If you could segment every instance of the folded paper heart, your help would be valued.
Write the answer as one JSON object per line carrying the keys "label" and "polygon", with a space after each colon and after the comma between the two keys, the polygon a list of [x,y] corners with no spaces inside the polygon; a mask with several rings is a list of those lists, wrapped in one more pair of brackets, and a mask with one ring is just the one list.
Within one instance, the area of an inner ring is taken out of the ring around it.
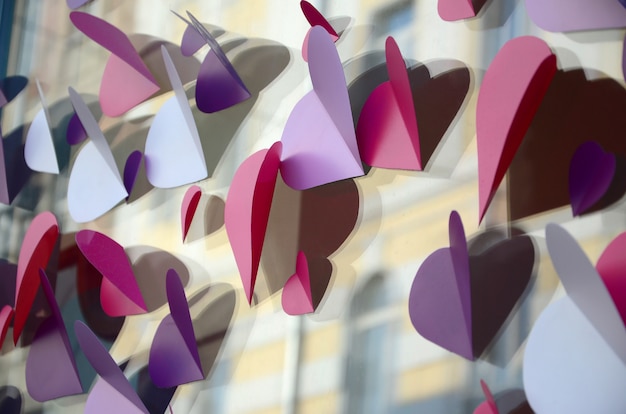
{"label": "folded paper heart", "polygon": [[42,288],[52,314],[38,327],[27,357],[25,372],[26,385],[30,395],[34,400],[42,402],[70,395],[84,393],[66,328],[53,292],[45,272],[40,269],[39,274]]}
{"label": "folded paper heart", "polygon": [[10,76],[6,77],[0,81],[0,108],[1,108],[11,101],[23,90],[24,90],[28,83],[28,78],[21,76],[18,75],[14,76]]}
{"label": "folded paper heart", "polygon": [[298,102],[292,111],[285,126],[281,140],[283,147],[280,170],[285,183],[294,189],[302,190],[344,179],[363,175],[363,170],[358,150],[345,78],[342,65],[335,46],[323,27],[316,26],[311,29],[308,46],[309,59],[308,63],[313,89]]}
{"label": "folded paper heart", "polygon": [[534,265],[534,245],[528,236],[522,236],[501,242],[497,244],[478,256],[469,256],[462,223],[459,215],[454,210],[450,216],[449,229],[450,247],[437,250],[426,259],[416,274],[409,296],[409,315],[416,330],[425,338],[469,360],[479,358],[489,346],[515,307],[530,282]]}
{"label": "folded paper heart", "polygon": [[283,289],[281,300],[283,310],[290,315],[300,315],[314,312],[315,310],[313,303],[307,258],[304,252],[300,251],[297,256],[296,265],[296,271],[287,281]]}
{"label": "folded paper heart", "polygon": [[483,219],[487,209],[511,162],[556,72],[556,57],[544,41],[532,36],[522,36],[508,41],[497,54],[487,70],[480,89],[477,103],[476,118],[479,182],[479,220]]}
{"label": "folded paper heart", "polygon": [[621,233],[609,243],[596,264],[596,269],[607,289],[617,309],[624,324],[626,325],[626,257],[623,252],[626,251],[626,233]]}
{"label": "folded paper heart", "polygon": [[[200,137],[180,78],[166,48],[162,46],[161,50],[174,95],[164,103],[155,116],[149,129],[144,152],[145,158],[146,174],[149,182],[157,188],[170,188],[184,185],[204,179],[208,174]],[[176,139],[172,139],[175,135]]]}
{"label": "folded paper heart", "polygon": [[[305,0],[301,0],[300,5],[302,11],[305,17],[311,26],[311,27],[320,26],[326,30],[332,41],[335,42],[339,39],[339,35],[328,21],[312,4]],[[302,56],[305,61],[308,61],[308,42],[310,34],[310,28],[305,35],[302,47]]]}
{"label": "folded paper heart", "polygon": [[[182,36],[180,49],[183,56],[192,56],[204,46],[208,44],[205,39],[191,23],[187,21],[175,12],[172,12],[188,24]],[[222,29],[212,25],[203,24],[215,39],[226,32]]]}
{"label": "folded paper heart", "polygon": [[28,228],[22,242],[18,259],[15,300],[15,310],[13,332],[13,340],[16,345],[21,334],[29,314],[40,284],[39,269],[45,269],[56,245],[59,233],[58,223],[54,215],[49,212],[44,212],[35,216]]}
{"label": "folded paper heart", "polygon": [[100,300],[104,311],[110,316],[125,316],[146,313],[147,308],[133,272],[131,264],[122,246],[104,234],[90,230],[82,230],[77,232],[75,237],[77,245],[85,257],[103,276],[100,294]]}
{"label": "folded paper heart", "polygon": [[282,144],[278,142],[272,145],[269,149],[256,152],[245,160],[236,171],[229,189],[225,205],[224,218],[226,230],[240,274],[248,302],[251,303],[264,241],[278,173],[279,169]]}
{"label": "folded paper heart", "polygon": [[168,269],[166,285],[170,314],[163,319],[157,329],[151,346],[149,360],[149,373],[155,385],[162,388],[172,387],[191,382],[202,380],[204,376],[199,355],[187,300],[184,292],[184,288],[178,275],[174,269]]}
{"label": "folded paper heart", "polygon": [[103,113],[111,117],[119,116],[125,113],[157,92],[160,88],[156,80],[131,43],[127,35],[114,26],[103,20],[87,13],[74,11],[70,13],[70,19],[76,28],[106,49],[112,53],[107,62],[100,87],[99,98]]}
{"label": "folded paper heart", "polygon": [[546,242],[551,259],[567,295],[553,302],[541,313],[532,330],[527,341],[523,364],[523,382],[528,401],[535,412],[559,413],[626,412],[626,395],[621,386],[626,380],[626,330],[609,292],[597,272],[576,241],[567,231],[555,224],[549,224],[546,229]]}
{"label": "folded paper heart", "polygon": [[418,127],[410,82],[404,60],[396,42],[392,37],[388,37],[386,43],[386,58],[389,81],[381,84],[374,90],[367,100],[359,117],[356,133],[360,153],[364,162],[370,166],[393,169],[422,170],[422,165]]}
{"label": "folded paper heart", "polygon": [[485,401],[478,406],[474,411],[473,414],[500,414],[493,395],[491,391],[485,382],[481,378],[480,383],[483,393],[485,396]]}
{"label": "folded paper heart", "polygon": [[569,176],[569,192],[573,215],[576,216],[581,215],[594,205],[606,193],[610,186],[616,170],[616,159],[613,154],[605,152],[600,145],[595,142],[590,141],[580,145],[574,154],[570,163]]}
{"label": "folded paper heart", "polygon": [[189,188],[186,192],[183,199],[181,207],[181,216],[182,236],[183,242],[186,237],[197,209],[200,199],[202,195],[202,189],[198,186],[194,185]]}
{"label": "folded paper heart", "polygon": [[477,16],[474,8],[472,0],[438,0],[438,13],[441,18],[446,21],[455,21],[469,18]]}
{"label": "folded paper heart", "polygon": [[529,17],[538,27],[551,32],[561,32],[608,29],[621,28],[626,27],[626,9],[620,4],[620,0],[596,0],[592,2],[585,0],[525,0],[526,9]]}
{"label": "folded paper heart", "polygon": [[143,158],[143,153],[138,150],[134,150],[128,157],[126,161],[123,174],[123,178],[124,186],[128,194],[126,200],[128,201],[133,188],[140,169]]}
{"label": "folded paper heart", "polygon": [[36,83],[42,107],[33,120],[29,128],[26,138],[24,150],[24,157],[27,164],[32,170],[54,174],[59,174],[59,167],[50,126],[50,116],[46,102],[38,79]]}
{"label": "folded paper heart", "polygon": [[141,400],[111,356],[90,329],[80,321],[76,321],[74,326],[77,339],[81,349],[96,372],[99,376],[88,395],[84,410],[85,414],[102,414],[116,412],[132,414],[137,413],[149,413]]}

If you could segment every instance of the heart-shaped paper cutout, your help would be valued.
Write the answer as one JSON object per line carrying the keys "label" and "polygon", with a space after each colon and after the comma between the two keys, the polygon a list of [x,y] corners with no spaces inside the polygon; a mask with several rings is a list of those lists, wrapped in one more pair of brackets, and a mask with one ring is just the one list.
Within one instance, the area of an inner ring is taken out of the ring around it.
{"label": "heart-shaped paper cutout", "polygon": [[594,205],[608,190],[616,170],[616,159],[614,155],[610,153],[606,153],[598,143],[590,141],[579,146],[571,160],[569,172],[569,192],[573,215],[577,216],[582,214]]}
{"label": "heart-shaped paper cutout", "polygon": [[[199,135],[183,86],[172,61],[166,48],[162,46],[161,50],[167,71],[175,96],[167,100],[159,110],[153,120],[147,136],[144,153],[147,178],[152,185],[159,188],[172,188],[201,180],[207,177],[208,173]],[[171,139],[174,135],[178,139]]]}
{"label": "heart-shaped paper cutout", "polygon": [[76,9],[88,3],[93,0],[66,0],[67,6],[71,9]]}
{"label": "heart-shaped paper cutout", "polygon": [[134,48],[127,35],[114,26],[103,20],[87,13],[74,11],[70,13],[70,18],[75,27],[97,43],[112,53],[105,68],[99,94],[100,103],[104,114],[113,117],[122,115],[157,92],[160,88],[153,76]]}
{"label": "heart-shaped paper cutout", "polygon": [[22,397],[19,389],[12,386],[5,385],[0,387],[0,412],[4,414],[22,414]]}
{"label": "heart-shaped paper cutout", "polygon": [[29,394],[34,400],[42,402],[70,395],[81,394],[83,391],[73,352],[61,314],[53,292],[45,272],[40,269],[39,274],[42,288],[51,310],[51,314],[37,329],[27,357],[25,372],[26,384]]}
{"label": "heart-shaped paper cutout", "polygon": [[[550,224],[546,229],[546,241],[552,262],[568,295],[549,305],[542,313],[534,325],[527,341],[523,366],[524,388],[530,404],[535,412],[583,413],[592,412],[624,412],[626,408],[626,395],[621,386],[626,380],[626,330],[608,291],[597,272],[578,244],[567,231],[555,224]],[[576,389],[585,391],[578,393],[571,391]]]}
{"label": "heart-shaped paper cutout", "polygon": [[499,414],[499,411],[495,401],[494,397],[486,383],[481,379],[480,382],[481,388],[485,397],[485,401],[478,406],[474,411],[473,414]]}
{"label": "heart-shaped paper cutout", "polygon": [[379,85],[371,94],[365,104],[359,117],[356,133],[361,156],[364,162],[370,166],[393,169],[422,170],[422,164],[418,128],[409,78],[403,58],[396,42],[392,37],[388,37],[386,43],[386,54],[387,68],[390,80]]}
{"label": "heart-shaped paper cutout", "polygon": [[469,18],[477,16],[474,8],[472,0],[438,0],[438,13],[441,18],[446,21],[455,21]]}
{"label": "heart-shaped paper cutout", "polygon": [[619,0],[620,4],[624,7],[626,8],[626,0]]}
{"label": "heart-shaped paper cutout", "polygon": [[27,86],[28,82],[28,78],[21,76],[17,75],[15,76],[10,76],[6,77],[0,81],[0,108],[1,108],[11,101]]}
{"label": "heart-shaped paper cutout", "polygon": [[191,14],[187,12],[193,26],[204,39],[211,48],[201,65],[198,75],[195,92],[195,96],[198,109],[205,113],[214,113],[230,107],[250,98],[251,94],[241,79],[219,44],[207,29]]}
{"label": "heart-shaped paper cutout", "polygon": [[363,170],[358,150],[345,78],[342,65],[335,47],[327,33],[321,26],[312,27],[309,39],[309,70],[314,89],[306,95],[296,104],[287,121],[281,140],[283,144],[281,163],[281,174],[285,182],[294,189],[302,190],[344,179],[363,175]]}
{"label": "heart-shaped paper cutout", "polygon": [[202,193],[202,189],[198,186],[194,185],[189,188],[186,192],[183,199],[181,207],[181,214],[182,236],[183,242],[187,235],[200,200]]}
{"label": "heart-shaped paper cutout", "polygon": [[477,101],[476,125],[479,167],[479,217],[481,221],[521,142],[545,94],[556,71],[556,57],[543,40],[530,36],[522,36],[508,41],[498,53],[490,65],[484,77]]}
{"label": "heart-shaped paper cutout", "polygon": [[607,289],[618,311],[623,322],[626,326],[626,264],[624,252],[626,251],[626,233],[622,233],[614,239],[608,245],[596,263],[596,269]]}
{"label": "heart-shaped paper cutout", "polygon": [[290,315],[300,315],[314,312],[313,300],[312,296],[308,265],[306,255],[301,251],[297,254],[296,265],[296,272],[287,281],[283,289],[281,302],[284,311]]}
{"label": "heart-shaped paper cutout", "polygon": [[77,245],[85,257],[103,276],[100,297],[103,310],[110,316],[123,316],[147,313],[147,308],[133,272],[131,264],[122,246],[104,234],[90,230],[82,230],[77,232],[75,237]]}
{"label": "heart-shaped paper cutout", "polygon": [[168,269],[166,283],[170,314],[162,320],[155,334],[150,351],[149,364],[150,377],[157,386],[162,388],[176,386],[187,383],[200,380],[204,378],[187,300],[185,295],[184,288],[178,275],[174,269]]}
{"label": "heart-shaped paper cutout", "polygon": [[12,307],[6,304],[0,311],[0,350],[3,344],[10,324],[13,318],[14,312]]}
{"label": "heart-shaped paper cutout", "polygon": [[134,150],[128,157],[126,161],[123,174],[123,178],[124,186],[128,194],[126,198],[127,202],[130,196],[140,169],[143,158],[143,153],[138,150]]}
{"label": "heart-shaped paper cutout", "polygon": [[80,321],[76,321],[74,326],[76,337],[81,349],[96,372],[100,376],[91,390],[87,399],[84,413],[89,414],[102,414],[114,412],[121,412],[130,414],[139,413],[149,414],[148,411],[118,366],[108,352],[89,328]]}
{"label": "heart-shaped paper cutout", "polygon": [[256,152],[246,159],[236,171],[230,186],[225,205],[224,218],[226,230],[238,267],[248,302],[251,303],[264,241],[271,206],[279,168],[282,144],[278,142],[272,145],[269,149]]}
{"label": "heart-shaped paper cutout", "polygon": [[69,145],[75,145],[80,143],[84,141],[88,138],[87,133],[81,123],[76,113],[75,113],[70,117],[67,128],[66,133],[66,139]]}
{"label": "heart-shaped paper cutout", "polygon": [[587,0],[526,0],[525,3],[527,12],[531,20],[538,26],[545,30],[552,32],[562,32],[619,28],[626,27],[626,10],[617,0],[595,0],[591,3]]}
{"label": "heart-shaped paper cutout", "polygon": [[26,138],[24,150],[24,157],[27,164],[32,170],[54,174],[59,174],[59,167],[50,126],[50,116],[48,112],[48,108],[38,79],[36,83],[42,107],[33,120],[29,128]]}
{"label": "heart-shaped paper cutout", "polygon": [[57,242],[59,230],[55,216],[49,212],[44,212],[37,215],[30,224],[23,239],[18,260],[16,290],[15,318],[13,332],[14,343],[16,344],[21,334],[29,314],[40,284],[39,270],[47,267],[48,262]]}
{"label": "heart-shaped paper cutout", "polygon": [[[335,42],[339,39],[339,35],[328,21],[312,4],[305,0],[301,0],[300,4],[302,12],[309,23],[311,27],[320,26],[326,30],[332,41]],[[305,61],[308,61],[308,46],[310,33],[311,29],[309,29],[305,36],[302,47],[302,56]]]}
{"label": "heart-shaped paper cutout", "polygon": [[90,137],[90,141],[83,146],[75,160],[69,178],[67,199],[69,212],[73,219],[80,223],[94,220],[108,211],[120,201],[128,196],[127,192],[108,144],[95,119],[78,93],[69,87],[70,100],[82,124]]}
{"label": "heart-shaped paper cutout", "polygon": [[[197,31],[193,25],[177,13],[172,12],[187,23],[181,42],[181,53],[185,56],[191,56],[207,44],[205,38]],[[216,26],[204,24],[203,25],[211,34],[215,39],[225,33],[224,30]]]}

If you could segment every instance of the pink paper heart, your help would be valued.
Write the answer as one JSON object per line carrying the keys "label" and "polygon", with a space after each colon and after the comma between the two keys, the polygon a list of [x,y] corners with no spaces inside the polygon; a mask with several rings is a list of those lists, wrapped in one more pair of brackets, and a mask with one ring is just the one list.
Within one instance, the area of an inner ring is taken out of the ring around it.
{"label": "pink paper heart", "polygon": [[543,40],[530,36],[523,36],[511,40],[504,45],[490,65],[486,73],[478,95],[476,121],[479,168],[479,217],[481,221],[521,142],[556,72],[556,57]]}
{"label": "pink paper heart", "polygon": [[90,230],[80,230],[75,236],[77,245],[85,257],[103,276],[100,297],[103,310],[110,316],[123,316],[147,313],[147,308],[133,272],[132,267],[123,247],[115,241],[102,233]]}
{"label": "pink paper heart", "polygon": [[438,0],[438,13],[441,18],[446,21],[455,21],[469,18],[477,16],[473,6],[472,0]]}
{"label": "pink paper heart", "polygon": [[70,13],[70,18],[75,27],[97,43],[112,53],[105,67],[99,94],[100,103],[104,114],[113,117],[122,115],[157,92],[160,88],[157,82],[131,43],[127,35],[114,26],[103,20],[87,13],[74,11]]}
{"label": "pink paper heart", "polygon": [[315,312],[313,303],[307,259],[305,253],[299,250],[296,261],[296,272],[287,281],[283,289],[281,302],[284,311],[290,315],[300,315]]}
{"label": "pink paper heart", "polygon": [[43,212],[36,216],[32,221],[24,237],[20,251],[17,270],[15,318],[13,333],[13,338],[15,345],[21,334],[29,314],[40,284],[39,269],[45,269],[57,242],[59,230],[55,216],[49,212]]}
{"label": "pink paper heart", "polygon": [[364,162],[371,166],[394,169],[422,170],[419,136],[413,98],[405,63],[397,44],[392,37],[388,37],[386,43],[386,52],[387,68],[390,80],[379,85],[372,93],[363,107],[356,130],[359,149]]}
{"label": "pink paper heart", "polygon": [[600,257],[596,265],[596,269],[605,285],[618,311],[623,322],[626,326],[626,257],[624,253],[626,250],[626,233],[621,233],[614,239],[608,245]]}
{"label": "pink paper heart", "polygon": [[609,188],[616,170],[616,159],[614,155],[604,151],[600,145],[595,142],[590,141],[580,145],[574,154],[570,163],[569,176],[569,191],[573,214],[575,216],[581,215],[599,201]]}
{"label": "pink paper heart", "polygon": [[473,414],[499,414],[499,411],[492,393],[486,383],[481,379],[480,382],[481,387],[486,400],[482,403],[475,409]]}
{"label": "pink paper heart", "polygon": [[182,230],[183,242],[187,235],[200,200],[202,195],[202,191],[200,187],[196,185],[192,185],[187,191],[184,196],[181,207],[181,218]]}
{"label": "pink paper heart", "polygon": [[287,121],[281,140],[283,147],[281,162],[281,174],[285,182],[294,189],[302,190],[344,179],[363,175],[363,170],[358,150],[345,78],[342,65],[335,46],[323,27],[316,26],[311,29],[309,40],[309,69],[314,89],[306,95],[296,104]]}
{"label": "pink paper heart", "polygon": [[238,267],[248,302],[251,303],[262,250],[279,167],[282,144],[278,142],[272,145],[269,149],[256,152],[245,160],[236,171],[227,196],[224,214],[225,227]]}

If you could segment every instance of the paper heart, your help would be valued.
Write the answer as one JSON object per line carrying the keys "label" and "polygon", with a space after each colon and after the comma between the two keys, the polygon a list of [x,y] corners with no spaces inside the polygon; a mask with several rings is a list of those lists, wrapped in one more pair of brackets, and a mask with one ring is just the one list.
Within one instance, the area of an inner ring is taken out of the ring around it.
{"label": "paper heart", "polygon": [[309,40],[309,70],[314,89],[306,95],[296,104],[287,121],[281,140],[283,147],[281,162],[281,174],[285,182],[292,188],[301,190],[352,177],[361,176],[363,171],[358,150],[345,78],[336,48],[323,28],[317,26],[312,28]]}
{"label": "paper heart", "polygon": [[244,161],[236,171],[230,186],[225,204],[224,219],[226,230],[240,274],[248,302],[251,303],[264,241],[271,206],[279,168],[282,144],[277,141],[269,149],[259,151],[253,154]]}
{"label": "paper heart", "polygon": [[[191,56],[207,44],[205,39],[195,28],[191,23],[175,12],[172,12],[187,23],[181,42],[181,53],[185,56]],[[215,39],[226,32],[217,26],[202,24],[211,34]]]}
{"label": "paper heart", "polygon": [[157,92],[160,88],[157,82],[131,43],[127,35],[114,26],[103,20],[87,13],[74,11],[70,13],[70,19],[76,28],[97,43],[112,53],[105,67],[99,94],[100,103],[104,114],[111,117],[119,116],[125,113]]}
{"label": "paper heart", "polygon": [[623,322],[626,326],[626,263],[624,253],[626,250],[626,233],[622,233],[613,239],[603,252],[596,264],[596,269],[607,289],[618,311]]}
{"label": "paper heart", "polygon": [[357,125],[356,134],[361,156],[364,162],[370,166],[394,169],[422,170],[420,147],[418,128],[410,82],[403,58],[396,42],[392,37],[388,37],[386,43],[386,58],[389,81],[381,84],[374,90],[364,105]]}
{"label": "paper heart", "polygon": [[0,311],[0,349],[4,342],[7,332],[13,318],[14,312],[12,307],[6,304]]}
{"label": "paper heart", "polygon": [[182,234],[183,242],[187,235],[200,200],[202,193],[202,189],[198,186],[194,185],[189,188],[186,192],[181,206],[181,214]]}
{"label": "paper heart", "polygon": [[453,211],[450,216],[449,230],[450,248],[439,249],[427,258],[418,271],[412,286],[409,299],[409,312],[413,325],[420,334],[431,341],[467,359],[473,360],[481,356],[493,340],[524,292],[530,280],[534,264],[534,247],[530,238],[523,236],[500,242],[478,256],[469,256],[462,223],[457,213]]}
{"label": "paper heart", "polygon": [[[626,78],[626,37],[623,42],[622,61],[622,73],[625,80]],[[626,1],[626,0],[620,0],[624,2],[623,4],[626,4]],[[624,6],[626,9],[626,5]]]}
{"label": "paper heart", "polygon": [[626,8],[626,0],[619,0],[620,4],[624,7]]}
{"label": "paper heart", "polygon": [[[147,179],[153,186],[160,188],[171,188],[195,182],[206,178],[208,174],[202,146],[196,125],[183,87],[174,65],[165,47],[162,46],[161,50],[171,85],[175,95],[164,103],[155,116],[149,129],[144,150]],[[178,139],[171,139],[174,135]]]}
{"label": "paper heart", "polygon": [[27,357],[25,372],[26,384],[29,394],[34,400],[42,402],[70,395],[81,394],[83,391],[73,352],[60,311],[50,284],[44,271],[40,269],[39,274],[42,288],[51,310],[51,315],[38,327]]}
{"label": "paper heart", "polygon": [[26,164],[24,158],[24,145],[22,144],[23,136],[23,126],[21,126],[10,132],[7,136],[3,136],[1,129],[0,132],[0,203],[6,204],[10,204],[28,182],[32,171]]}
{"label": "paper heart", "polygon": [[438,13],[441,18],[446,21],[455,21],[470,18],[476,16],[476,12],[472,3],[472,0],[438,0]]}
{"label": "paper heart", "polygon": [[[620,385],[626,381],[626,330],[608,291],[597,272],[577,243],[566,231],[557,225],[551,223],[546,229],[546,241],[552,262],[568,295],[551,304],[541,313],[529,336],[526,346],[523,364],[523,382],[528,401],[535,412],[587,413],[592,412],[624,412],[626,408],[626,395]],[[584,388],[584,392],[577,393],[571,391]]]}
{"label": "paper heart", "polygon": [[50,117],[45,99],[38,79],[36,83],[42,107],[33,120],[29,128],[26,138],[24,150],[24,157],[27,164],[32,170],[54,174],[59,174],[59,167],[50,126]]}
{"label": "paper heart", "polygon": [[77,232],[75,237],[77,245],[85,257],[103,276],[100,297],[103,310],[110,316],[123,316],[147,313],[147,308],[133,272],[131,264],[122,246],[104,234],[90,230],[82,230]]}
{"label": "paper heart", "polygon": [[207,29],[191,14],[187,12],[193,26],[204,39],[211,48],[201,65],[198,75],[195,92],[195,96],[198,109],[206,113],[214,113],[230,107],[251,98],[251,94],[241,79],[219,44]]}
{"label": "paper heart", "polygon": [[88,395],[84,413],[89,414],[102,414],[114,412],[122,412],[126,414],[141,413],[148,414],[148,411],[118,366],[91,330],[81,321],[75,321],[75,334],[81,349],[96,372],[100,376]]}
{"label": "paper heart", "polygon": [[6,77],[0,81],[0,108],[1,108],[11,101],[27,86],[28,82],[28,78],[21,76],[17,75],[15,76],[10,76]]}
{"label": "paper heart", "polygon": [[569,172],[569,192],[573,215],[576,216],[581,215],[594,205],[606,192],[609,188],[616,170],[616,159],[613,154],[605,152],[600,145],[595,142],[589,141],[579,146],[571,160]]}
{"label": "paper heart", "polygon": [[[311,27],[320,26],[325,29],[334,43],[339,39],[339,35],[328,21],[312,4],[304,0],[301,0],[300,5],[302,11],[305,17],[311,26]],[[308,43],[311,29],[309,29],[305,36],[302,47],[302,56],[305,61],[308,61]]]}
{"label": "paper heart", "polygon": [[484,77],[479,93],[477,104],[476,124],[479,170],[479,217],[481,221],[521,142],[545,94],[556,71],[556,57],[545,42],[532,36],[523,36],[508,41],[498,53],[490,65]]}
{"label": "paper heart", "polygon": [[71,9],[76,9],[86,4],[92,0],[66,0],[67,6]]}
{"label": "paper heart", "polygon": [[12,386],[5,385],[0,387],[0,412],[4,414],[22,414],[22,397],[19,389]]}
{"label": "paper heart", "polygon": [[296,267],[296,271],[287,281],[283,289],[281,302],[284,311],[290,315],[300,315],[315,312],[314,308],[307,259],[305,253],[301,251],[297,254]]}
{"label": "paper heart", "polygon": [[169,269],[167,273],[167,293],[170,310],[170,314],[164,318],[157,329],[150,349],[149,366],[150,376],[156,385],[161,388],[177,386],[182,384],[200,380],[204,378],[187,300],[184,292],[184,288],[178,275],[175,270]]}
{"label": "paper heart", "polygon": [[486,383],[481,379],[480,383],[483,393],[485,396],[485,401],[478,406],[474,411],[473,414],[499,414],[499,411],[495,401],[494,397]]}
{"label": "paper heart", "polygon": [[552,32],[562,32],[619,28],[626,27],[626,11],[617,0],[596,0],[592,2],[585,0],[526,0],[525,3],[527,12],[531,20],[538,26],[545,30]]}
{"label": "paper heart", "polygon": [[138,150],[134,150],[128,157],[126,161],[124,170],[123,177],[124,186],[128,194],[126,198],[127,202],[130,196],[140,169],[143,158],[143,153]]}
{"label": "paper heart", "polygon": [[21,334],[29,314],[40,284],[39,269],[45,269],[57,242],[59,230],[55,216],[49,212],[44,212],[35,216],[28,228],[21,245],[18,261],[16,284],[16,301],[13,332],[13,338],[15,345]]}
{"label": "paper heart", "polygon": [[69,145],[75,145],[80,143],[84,141],[88,138],[87,133],[82,125],[78,117],[75,112],[70,118],[67,128],[66,133],[66,139]]}

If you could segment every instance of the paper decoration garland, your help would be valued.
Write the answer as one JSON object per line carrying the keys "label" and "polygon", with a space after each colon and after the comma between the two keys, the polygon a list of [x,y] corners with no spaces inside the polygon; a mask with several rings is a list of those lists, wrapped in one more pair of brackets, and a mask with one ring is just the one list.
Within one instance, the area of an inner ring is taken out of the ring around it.
{"label": "paper decoration garland", "polygon": [[75,160],[69,177],[67,200],[70,214],[75,221],[80,223],[94,220],[108,211],[128,195],[112,154],[107,142],[95,119],[78,93],[69,87],[70,100],[82,124],[90,137],[90,141],[83,146]]}
{"label": "paper decoration garland", "polygon": [[281,162],[281,175],[285,182],[294,189],[302,190],[344,179],[364,175],[356,140],[346,83],[342,65],[335,47],[324,28],[317,26],[311,29],[309,40],[309,70],[314,89],[306,95],[296,104],[287,121],[281,140],[283,147]]}
{"label": "paper decoration garland", "polygon": [[306,255],[301,251],[297,254],[296,267],[296,272],[287,281],[283,289],[281,300],[283,310],[290,315],[300,315],[315,312],[311,289],[311,284],[308,265]]}
{"label": "paper decoration garland", "polygon": [[188,304],[180,278],[174,269],[169,269],[167,273],[166,286],[170,312],[161,322],[155,334],[150,351],[149,362],[149,370],[150,376],[157,387],[163,388],[176,386],[186,383],[202,380],[204,376],[196,342]]}
{"label": "paper decoration garland", "polygon": [[183,242],[187,235],[200,200],[202,193],[201,188],[195,185],[189,188],[185,194],[181,207],[181,216],[182,236]]}
{"label": "paper decoration garland", "polygon": [[111,117],[119,116],[125,113],[157,92],[160,88],[153,76],[134,48],[127,35],[114,26],[103,20],[87,13],[74,11],[70,13],[70,18],[75,27],[95,42],[111,52],[110,56],[104,71],[99,94],[99,98],[103,113]]}
{"label": "paper decoration garland", "polygon": [[522,36],[507,42],[498,53],[490,65],[484,77],[477,102],[476,125],[479,167],[479,220],[483,219],[487,209],[515,154],[545,94],[556,71],[556,57],[545,42],[532,36]]}
{"label": "paper decoration garland", "polygon": [[589,141],[579,146],[571,160],[569,172],[569,192],[573,215],[576,216],[580,215],[593,206],[606,192],[609,188],[616,170],[616,159],[614,155],[604,151],[600,145],[593,141]]}
{"label": "paper decoration garland", "polygon": [[131,264],[122,246],[104,234],[90,230],[80,230],[75,236],[77,245],[85,257],[103,276],[100,297],[102,308],[108,316],[123,316],[147,313],[147,308],[133,272]]}
{"label": "paper decoration garland", "polygon": [[83,392],[73,352],[63,320],[51,286],[44,271],[40,269],[39,274],[42,287],[52,313],[38,328],[29,351],[25,369],[26,385],[30,396],[37,401],[42,402],[70,395],[79,394]]}
{"label": "paper decoration garland", "polygon": [[18,259],[15,300],[15,316],[13,332],[13,340],[16,345],[21,334],[29,314],[40,284],[39,270],[46,268],[57,241],[59,230],[55,216],[49,212],[43,212],[36,216],[32,221],[27,230],[22,243]]}
{"label": "paper decoration garland", "polygon": [[393,169],[422,170],[422,165],[417,121],[409,79],[404,60],[396,42],[392,37],[388,37],[386,43],[386,53],[387,69],[390,80],[379,85],[368,98],[359,117],[356,133],[361,156],[364,162],[370,166]]}
{"label": "paper decoration garland", "polygon": [[251,303],[259,265],[277,177],[279,168],[282,144],[278,141],[268,149],[256,152],[245,160],[237,170],[234,176],[227,196],[224,214],[225,227],[239,271],[248,303]]}
{"label": "paper decoration garland", "polygon": [[526,9],[529,16],[535,24],[545,30],[552,32],[563,32],[589,30],[609,29],[626,27],[626,9],[616,0],[595,0],[591,2],[584,0],[525,0]]}
{"label": "paper decoration garland", "polygon": [[159,110],[153,120],[147,135],[144,153],[147,178],[152,185],[159,188],[171,188],[195,182],[206,178],[208,174],[202,146],[196,125],[183,87],[174,65],[165,47],[163,45],[161,50],[168,75],[175,95],[167,100]]}
{"label": "paper decoration garland", "polygon": [[33,170],[53,174],[59,174],[59,167],[54,146],[52,134],[50,128],[50,116],[48,112],[48,108],[38,79],[36,83],[42,107],[33,120],[27,133],[24,150],[24,157],[28,166]]}

